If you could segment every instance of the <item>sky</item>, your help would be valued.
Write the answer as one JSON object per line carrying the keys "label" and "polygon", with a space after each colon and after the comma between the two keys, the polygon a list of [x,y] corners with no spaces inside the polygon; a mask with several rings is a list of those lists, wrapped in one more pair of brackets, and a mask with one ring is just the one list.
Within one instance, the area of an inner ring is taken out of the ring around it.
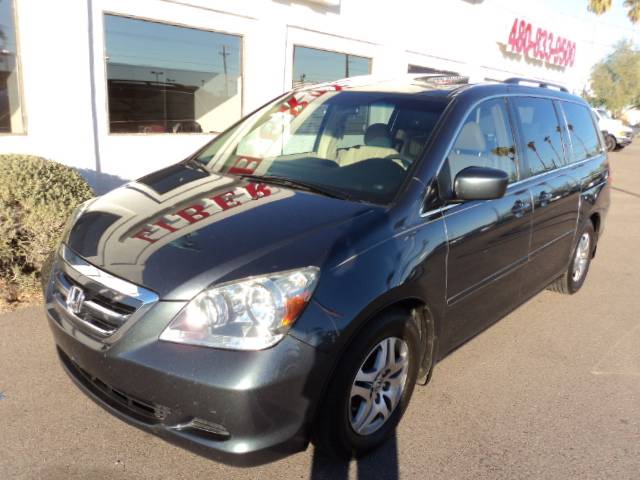
{"label": "sky", "polygon": [[[598,17],[598,16],[587,10],[588,0],[537,0],[541,3],[548,5],[552,9],[571,15],[577,15],[585,18]],[[614,24],[629,27],[631,24],[626,15],[626,10],[623,6],[623,0],[615,0],[611,10],[599,17],[604,21]]]}
{"label": "sky", "polygon": [[[588,0],[536,0],[545,5],[550,10],[555,11],[568,16],[591,22],[596,21],[609,27],[608,33],[614,31],[618,32],[617,38],[608,38],[605,43],[615,44],[618,40],[626,38],[633,38],[636,44],[640,47],[640,24],[633,25],[627,17],[627,10],[623,5],[623,0],[614,0],[612,8],[606,13],[600,16],[596,15],[588,10]],[[595,40],[602,42],[602,39]]]}

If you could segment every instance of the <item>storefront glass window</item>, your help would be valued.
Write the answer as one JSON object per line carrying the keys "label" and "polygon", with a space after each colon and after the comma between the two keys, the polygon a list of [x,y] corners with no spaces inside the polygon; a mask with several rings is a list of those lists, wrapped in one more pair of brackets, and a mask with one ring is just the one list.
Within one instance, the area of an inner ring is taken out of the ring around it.
{"label": "storefront glass window", "polygon": [[111,15],[106,15],[106,52],[110,131],[114,133],[216,133],[222,131],[240,118],[242,105],[241,37],[237,36]]}
{"label": "storefront glass window", "polygon": [[294,46],[293,75],[293,86],[298,87],[304,85],[331,81],[354,76],[363,75],[367,75],[371,73],[371,59],[364,57],[348,54],[322,50],[298,46]]}
{"label": "storefront glass window", "polygon": [[12,0],[0,0],[0,133],[24,133],[24,123],[20,97],[19,78],[15,26]]}

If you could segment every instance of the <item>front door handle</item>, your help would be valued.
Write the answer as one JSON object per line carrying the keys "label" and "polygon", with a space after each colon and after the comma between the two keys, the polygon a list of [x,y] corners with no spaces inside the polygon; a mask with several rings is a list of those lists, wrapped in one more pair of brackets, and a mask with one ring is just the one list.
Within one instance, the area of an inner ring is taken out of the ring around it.
{"label": "front door handle", "polygon": [[522,217],[525,214],[527,205],[524,201],[520,200],[516,200],[513,205],[511,211],[514,215],[518,218]]}
{"label": "front door handle", "polygon": [[552,198],[552,194],[548,192],[544,191],[542,191],[539,195],[539,202],[541,207],[547,206],[551,200]]}

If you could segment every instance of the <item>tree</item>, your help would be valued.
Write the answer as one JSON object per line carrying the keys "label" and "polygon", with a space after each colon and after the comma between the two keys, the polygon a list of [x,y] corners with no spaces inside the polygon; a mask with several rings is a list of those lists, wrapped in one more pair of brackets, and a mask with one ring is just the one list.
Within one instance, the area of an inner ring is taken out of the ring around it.
{"label": "tree", "polygon": [[613,52],[594,66],[591,76],[591,88],[593,92],[593,103],[597,105],[603,105],[615,114],[619,113],[626,106],[639,104],[640,100],[640,51],[634,48],[632,41],[624,40],[615,45]]}
{"label": "tree", "polygon": [[[640,21],[640,0],[624,0],[623,6],[627,9],[627,14],[631,22],[635,24]],[[598,15],[602,15],[611,9],[612,5],[612,0],[589,0],[588,10]]]}

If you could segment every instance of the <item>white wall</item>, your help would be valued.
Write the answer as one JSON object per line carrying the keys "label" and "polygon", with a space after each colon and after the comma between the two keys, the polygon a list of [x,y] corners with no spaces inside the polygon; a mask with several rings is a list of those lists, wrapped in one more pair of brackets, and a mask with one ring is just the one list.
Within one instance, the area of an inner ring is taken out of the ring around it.
{"label": "white wall", "polygon": [[76,2],[76,8],[65,10],[63,23],[54,19],[61,19],[60,2],[39,2],[35,0],[16,1],[19,56],[21,68],[24,116],[26,120],[27,135],[0,135],[0,152],[14,152],[40,155],[82,168],[95,169],[93,145],[91,102],[91,83],[89,73],[89,47],[87,39],[88,18],[83,2]]}
{"label": "white wall", "polygon": [[[296,0],[75,0],[66,2],[15,0],[18,20],[18,35],[27,134],[0,136],[0,152],[21,152],[45,156],[82,169],[96,183],[91,171],[131,179],[178,161],[213,137],[207,134],[109,134],[106,75],[104,57],[103,14],[107,12],[241,35],[243,39],[243,86],[242,109],[244,115],[291,86],[293,45],[301,45],[371,57],[373,73],[387,76],[406,73],[408,63],[461,72],[480,79],[487,77],[501,79],[515,75],[539,78],[566,84],[575,90],[583,89],[592,65],[611,47],[606,43],[613,33],[605,26],[596,28],[597,16],[589,22],[554,13],[535,2],[523,0],[487,0],[475,3],[461,0],[406,0],[394,1],[342,0],[340,8],[327,8]],[[498,46],[499,42],[506,43],[513,20],[518,17],[578,42],[575,66],[559,71],[504,58]],[[112,185],[107,177],[98,187],[101,191]]]}

